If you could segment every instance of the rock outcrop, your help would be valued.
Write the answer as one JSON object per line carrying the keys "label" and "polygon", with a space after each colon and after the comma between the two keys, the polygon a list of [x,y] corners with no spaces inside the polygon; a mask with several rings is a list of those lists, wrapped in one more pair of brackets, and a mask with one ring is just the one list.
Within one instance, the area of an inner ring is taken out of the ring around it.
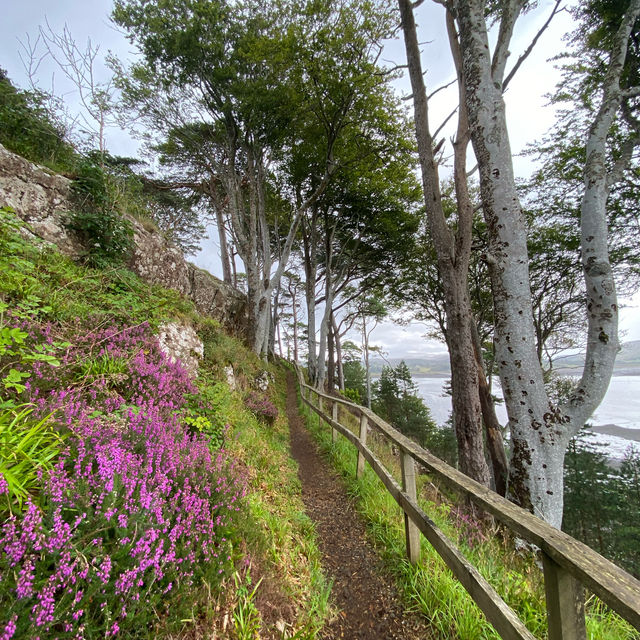
{"label": "rock outcrop", "polygon": [[40,238],[57,246],[61,252],[76,258],[81,252],[82,248],[71,232],[67,231],[61,221],[63,214],[68,211],[71,192],[71,181],[63,176],[53,174],[50,170],[34,164],[7,150],[4,146],[0,145],[0,207],[10,206],[22,220],[28,223],[32,232]]}
{"label": "rock outcrop", "polygon": [[191,326],[172,322],[160,326],[158,332],[158,339],[161,349],[168,355],[172,362],[179,360],[191,376],[195,377],[198,371],[199,361],[204,356],[204,346],[196,332]]}
{"label": "rock outcrop", "polygon": [[[135,218],[127,216],[134,229],[134,249],[128,267],[146,281],[177,290],[191,299],[199,312],[217,319],[224,328],[240,337],[246,336],[248,322],[247,303],[244,295],[211,274],[186,261],[181,251],[169,243],[161,233],[148,230]],[[10,206],[22,220],[28,223],[30,230],[41,239],[57,246],[60,251],[75,258],[82,254],[83,248],[73,234],[66,229],[63,222],[65,214],[71,209],[71,181],[17,155],[0,145],[0,207]]]}

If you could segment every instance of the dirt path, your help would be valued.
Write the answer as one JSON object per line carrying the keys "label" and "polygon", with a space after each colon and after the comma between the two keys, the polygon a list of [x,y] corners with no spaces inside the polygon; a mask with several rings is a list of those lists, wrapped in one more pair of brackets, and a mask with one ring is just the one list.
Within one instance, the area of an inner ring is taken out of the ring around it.
{"label": "dirt path", "polygon": [[397,593],[389,577],[385,576],[380,560],[367,541],[364,523],[353,507],[340,480],[319,453],[311,437],[304,427],[298,409],[295,376],[289,373],[287,396],[287,413],[290,427],[291,451],[299,466],[299,475],[302,485],[302,497],[308,515],[315,523],[325,571],[333,580],[332,601],[340,610],[338,617],[325,629],[322,637],[328,639],[413,640],[430,638],[423,622],[415,616],[405,614]]}

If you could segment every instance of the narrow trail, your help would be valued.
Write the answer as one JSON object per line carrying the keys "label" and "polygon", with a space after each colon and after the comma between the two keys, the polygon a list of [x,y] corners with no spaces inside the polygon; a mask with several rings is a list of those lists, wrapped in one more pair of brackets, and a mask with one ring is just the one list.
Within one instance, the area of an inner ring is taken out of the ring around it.
{"label": "narrow trail", "polygon": [[336,619],[323,630],[322,637],[326,640],[342,639],[351,640],[423,640],[431,637],[424,622],[416,616],[404,613],[402,604],[390,577],[385,574],[381,561],[367,540],[364,522],[351,503],[340,480],[319,453],[299,414],[297,400],[297,387],[294,375],[290,372],[287,383],[287,412],[290,428],[291,453],[299,466],[299,475],[302,485],[302,497],[307,513],[315,524],[325,572],[333,580],[332,601],[340,611]]}

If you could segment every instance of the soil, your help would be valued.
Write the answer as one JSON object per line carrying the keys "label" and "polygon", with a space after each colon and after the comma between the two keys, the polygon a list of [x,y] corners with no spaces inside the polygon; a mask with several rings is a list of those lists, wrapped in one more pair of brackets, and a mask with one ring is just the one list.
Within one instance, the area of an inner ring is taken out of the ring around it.
{"label": "soil", "polygon": [[365,524],[347,495],[343,484],[318,451],[300,416],[297,401],[297,387],[294,375],[290,373],[288,378],[287,407],[292,455],[299,465],[299,475],[302,485],[302,497],[307,513],[315,524],[318,544],[323,557],[323,567],[327,576],[333,580],[332,601],[340,612],[323,630],[321,637],[326,640],[342,639],[351,640],[417,640],[431,637],[424,620],[405,611],[391,577],[386,574],[381,561],[367,539]]}

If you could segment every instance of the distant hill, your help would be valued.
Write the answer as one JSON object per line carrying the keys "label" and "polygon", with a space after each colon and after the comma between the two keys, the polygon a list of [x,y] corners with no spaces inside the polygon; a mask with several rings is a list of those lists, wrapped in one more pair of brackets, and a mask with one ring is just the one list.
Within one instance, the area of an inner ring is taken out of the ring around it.
{"label": "distant hill", "polygon": [[[389,358],[385,360],[378,358],[371,360],[371,371],[373,376],[380,375],[383,366],[388,365],[397,366],[403,359],[413,376],[450,376],[449,356],[446,352],[442,352],[418,358],[413,357],[407,358]],[[617,355],[614,371],[617,375],[632,374],[640,374],[640,339],[623,343],[621,351]],[[554,368],[564,373],[580,372],[584,362],[584,353],[578,353],[557,358],[554,362]]]}
{"label": "distant hill", "polygon": [[372,359],[370,363],[372,375],[380,375],[383,366],[397,366],[403,359],[413,376],[446,376],[450,375],[449,357],[447,352],[443,352],[419,358],[389,358],[385,360],[378,358]]}
{"label": "distant hill", "polygon": [[[617,355],[614,369],[614,373],[620,374],[629,373],[640,373],[640,340],[636,340],[622,343],[620,352]],[[583,367],[584,361],[584,352],[579,353],[556,358],[554,362],[554,369],[570,372],[572,370],[579,370]]]}

